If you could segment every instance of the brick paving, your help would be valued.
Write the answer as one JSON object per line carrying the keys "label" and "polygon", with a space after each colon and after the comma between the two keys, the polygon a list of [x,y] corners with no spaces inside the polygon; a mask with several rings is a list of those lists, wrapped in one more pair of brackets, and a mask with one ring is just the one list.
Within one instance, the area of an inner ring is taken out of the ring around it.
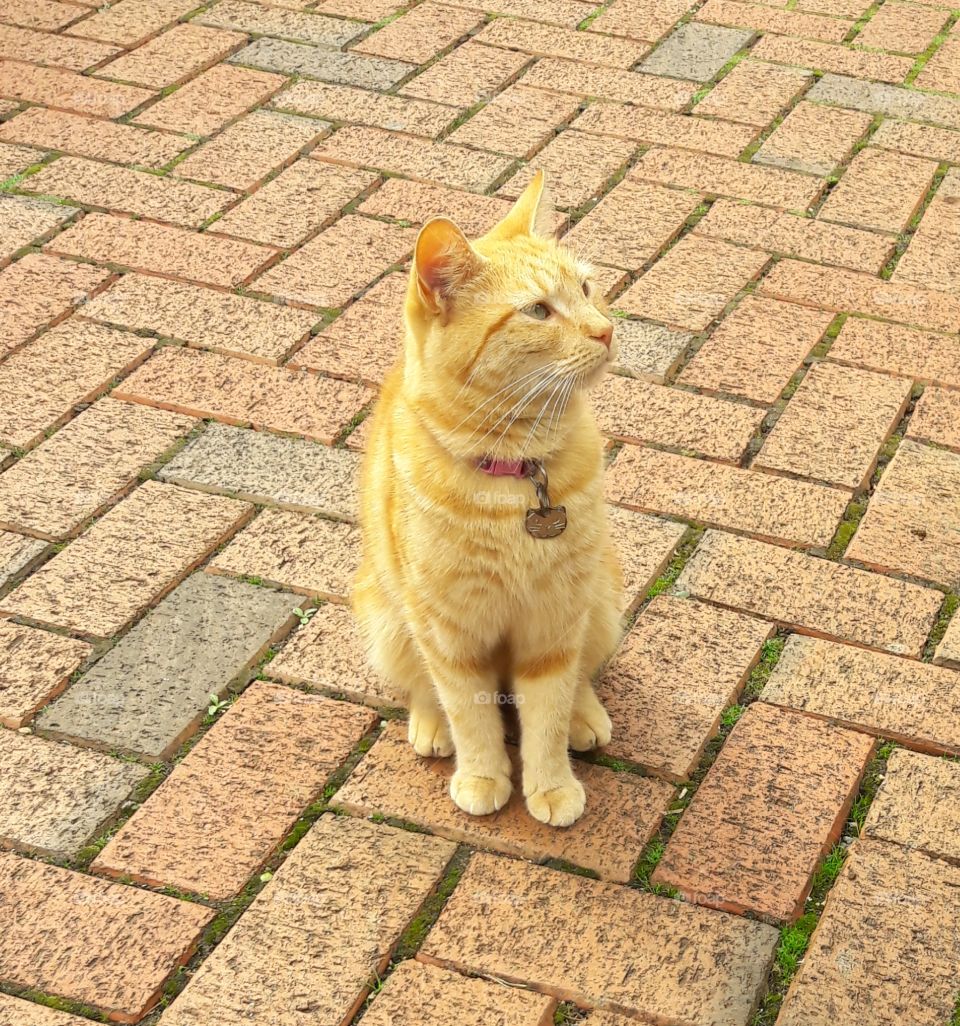
{"label": "brick paving", "polygon": [[[958,1026],[960,846],[960,9],[923,0],[110,0],[0,0],[0,1026],[72,1026],[102,1020],[158,1026],[433,1026],[672,1023],[688,1026]],[[495,816],[471,820],[446,799],[450,760],[423,761],[406,744],[405,713],[364,659],[346,600],[358,555],[357,474],[369,410],[397,351],[407,264],[418,226],[439,212],[479,235],[502,216],[539,166],[548,172],[556,230],[591,261],[616,316],[620,358],[592,398],[607,442],[606,499],[626,579],[623,641],[597,683],[614,725],[610,746],[577,762],[588,796],[584,819],[562,832],[530,821],[518,796]]]}

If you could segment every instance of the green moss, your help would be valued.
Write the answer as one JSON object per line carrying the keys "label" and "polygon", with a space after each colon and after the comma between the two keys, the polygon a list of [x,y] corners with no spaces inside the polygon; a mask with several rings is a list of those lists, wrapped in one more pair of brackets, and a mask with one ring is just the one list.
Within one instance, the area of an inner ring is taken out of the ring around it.
{"label": "green moss", "polygon": [[395,963],[414,956],[422,944],[427,934],[436,921],[448,899],[462,876],[470,857],[470,849],[460,848],[453,857],[434,894],[425,902],[420,911],[401,936],[396,948],[393,961]]}
{"label": "green moss", "polygon": [[867,502],[864,498],[851,501],[848,505],[843,518],[827,550],[827,556],[831,559],[841,559],[849,543],[856,531],[867,508]]}
{"label": "green moss", "polygon": [[778,631],[775,636],[765,641],[761,647],[760,659],[751,672],[742,692],[742,701],[747,704],[759,696],[780,659],[788,634],[784,631]]}
{"label": "green moss", "polygon": [[952,591],[945,596],[939,612],[937,621],[932,628],[925,647],[923,658],[926,662],[932,660],[936,649],[943,637],[951,620],[960,606],[960,595]]}

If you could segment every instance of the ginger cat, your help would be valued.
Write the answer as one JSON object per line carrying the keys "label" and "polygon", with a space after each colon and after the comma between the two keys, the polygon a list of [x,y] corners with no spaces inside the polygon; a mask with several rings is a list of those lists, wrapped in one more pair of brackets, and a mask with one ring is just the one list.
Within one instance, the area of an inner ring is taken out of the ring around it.
{"label": "ginger cat", "polygon": [[[373,419],[361,480],[362,562],[352,600],[374,666],[409,697],[409,741],[421,756],[457,756],[449,793],[460,809],[480,816],[505,805],[512,788],[497,686],[509,680],[520,723],[523,791],[530,814],[557,827],[571,824],[584,812],[585,792],[571,769],[567,745],[581,751],[610,742],[610,720],[591,687],[591,676],[614,649],[619,634],[621,578],[603,502],[601,437],[583,393],[603,375],[612,359],[612,324],[587,266],[536,227],[543,211],[543,175],[539,172],[507,216],[487,234],[471,244],[451,220],[436,218],[424,225],[417,240],[405,308],[405,353],[386,380]],[[533,479],[538,473],[538,460],[549,477],[549,507],[565,506],[568,527],[556,534],[563,512],[541,510],[527,529],[528,509],[540,507]]]}

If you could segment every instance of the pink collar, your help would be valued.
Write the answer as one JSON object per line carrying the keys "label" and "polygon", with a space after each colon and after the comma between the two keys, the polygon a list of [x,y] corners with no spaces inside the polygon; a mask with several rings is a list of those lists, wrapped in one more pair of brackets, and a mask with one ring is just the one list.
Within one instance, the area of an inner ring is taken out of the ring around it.
{"label": "pink collar", "polygon": [[530,477],[533,471],[532,461],[525,459],[499,459],[487,456],[480,458],[476,461],[477,469],[492,476],[508,476],[520,479]]}

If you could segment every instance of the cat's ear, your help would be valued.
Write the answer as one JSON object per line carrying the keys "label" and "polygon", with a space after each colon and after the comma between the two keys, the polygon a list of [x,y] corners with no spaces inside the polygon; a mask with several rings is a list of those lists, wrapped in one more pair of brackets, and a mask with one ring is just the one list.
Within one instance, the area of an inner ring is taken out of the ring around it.
{"label": "cat's ear", "polygon": [[414,269],[421,299],[433,310],[438,311],[444,308],[456,291],[480,270],[482,259],[475,251],[460,229],[447,218],[438,217],[430,220],[420,230],[414,249]]}
{"label": "cat's ear", "polygon": [[505,217],[488,233],[488,237],[503,240],[522,235],[550,234],[548,223],[551,206],[547,197],[544,171],[540,169],[534,175],[531,181]]}

